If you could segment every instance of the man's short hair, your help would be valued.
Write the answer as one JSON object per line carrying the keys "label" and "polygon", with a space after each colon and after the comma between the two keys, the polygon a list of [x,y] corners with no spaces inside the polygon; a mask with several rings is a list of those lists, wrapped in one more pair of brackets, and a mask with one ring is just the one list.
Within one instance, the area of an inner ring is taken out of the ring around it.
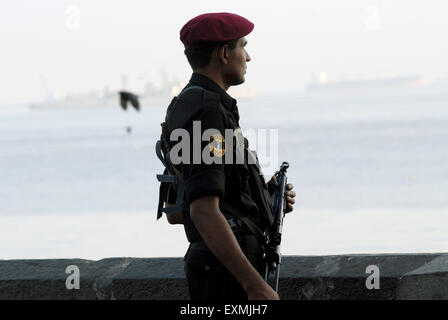
{"label": "man's short hair", "polygon": [[201,46],[193,47],[185,47],[184,53],[186,56],[189,63],[193,70],[200,68],[206,67],[210,63],[212,54],[215,49],[223,46],[227,44],[230,49],[234,49],[237,44],[239,39],[223,42],[210,42]]}

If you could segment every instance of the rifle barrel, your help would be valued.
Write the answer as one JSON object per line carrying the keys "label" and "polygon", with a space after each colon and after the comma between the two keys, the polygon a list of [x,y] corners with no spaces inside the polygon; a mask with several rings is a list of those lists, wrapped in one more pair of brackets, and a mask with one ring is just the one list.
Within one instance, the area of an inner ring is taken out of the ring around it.
{"label": "rifle barrel", "polygon": [[275,278],[274,289],[276,293],[278,290],[278,286],[280,269],[281,259],[281,252],[280,248],[282,232],[283,221],[286,205],[286,194],[285,196],[287,180],[286,172],[290,165],[286,162],[283,162],[279,171],[275,173],[278,183],[278,187],[273,196],[273,206],[275,218],[271,236],[272,242],[269,248],[270,252],[266,254],[266,260],[265,281],[268,281],[269,273],[275,271]]}

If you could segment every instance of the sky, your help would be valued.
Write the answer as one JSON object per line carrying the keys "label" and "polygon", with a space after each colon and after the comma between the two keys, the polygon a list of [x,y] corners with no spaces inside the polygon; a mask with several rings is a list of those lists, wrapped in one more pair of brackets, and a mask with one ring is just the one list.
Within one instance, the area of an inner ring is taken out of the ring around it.
{"label": "sky", "polygon": [[248,44],[246,48],[252,59],[249,63],[244,88],[265,93],[303,90],[314,74],[325,72],[329,81],[410,75],[421,75],[429,82],[448,78],[448,2],[443,0],[416,1],[412,0],[378,0],[232,1],[216,1],[80,0],[38,0],[2,0],[0,6],[0,105],[25,104],[42,101],[51,92],[61,95],[99,90],[109,85],[111,89],[120,89],[122,74],[128,76],[130,89],[137,90],[145,80],[160,83],[162,74],[185,84],[192,73],[183,53],[183,46],[179,39],[179,30],[190,19],[205,12],[231,12],[244,16],[255,24],[254,31],[246,37]]}

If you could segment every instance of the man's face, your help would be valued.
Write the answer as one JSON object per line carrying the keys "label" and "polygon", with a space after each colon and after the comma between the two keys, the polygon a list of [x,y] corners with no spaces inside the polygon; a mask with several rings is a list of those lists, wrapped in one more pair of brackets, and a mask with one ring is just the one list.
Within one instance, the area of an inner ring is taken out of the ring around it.
{"label": "man's face", "polygon": [[247,67],[245,63],[251,60],[251,59],[245,48],[247,41],[244,36],[238,40],[235,49],[227,49],[228,55],[228,63],[224,69],[224,74],[226,82],[231,86],[242,84],[245,80],[244,76],[246,72]]}

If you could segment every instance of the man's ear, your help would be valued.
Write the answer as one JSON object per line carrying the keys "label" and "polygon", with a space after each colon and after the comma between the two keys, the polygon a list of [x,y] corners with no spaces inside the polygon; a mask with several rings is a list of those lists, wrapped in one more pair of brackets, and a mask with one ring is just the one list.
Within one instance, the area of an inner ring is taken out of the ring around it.
{"label": "man's ear", "polygon": [[224,44],[218,51],[218,55],[219,61],[223,63],[223,64],[227,64],[228,62],[229,52],[229,48],[227,44]]}

